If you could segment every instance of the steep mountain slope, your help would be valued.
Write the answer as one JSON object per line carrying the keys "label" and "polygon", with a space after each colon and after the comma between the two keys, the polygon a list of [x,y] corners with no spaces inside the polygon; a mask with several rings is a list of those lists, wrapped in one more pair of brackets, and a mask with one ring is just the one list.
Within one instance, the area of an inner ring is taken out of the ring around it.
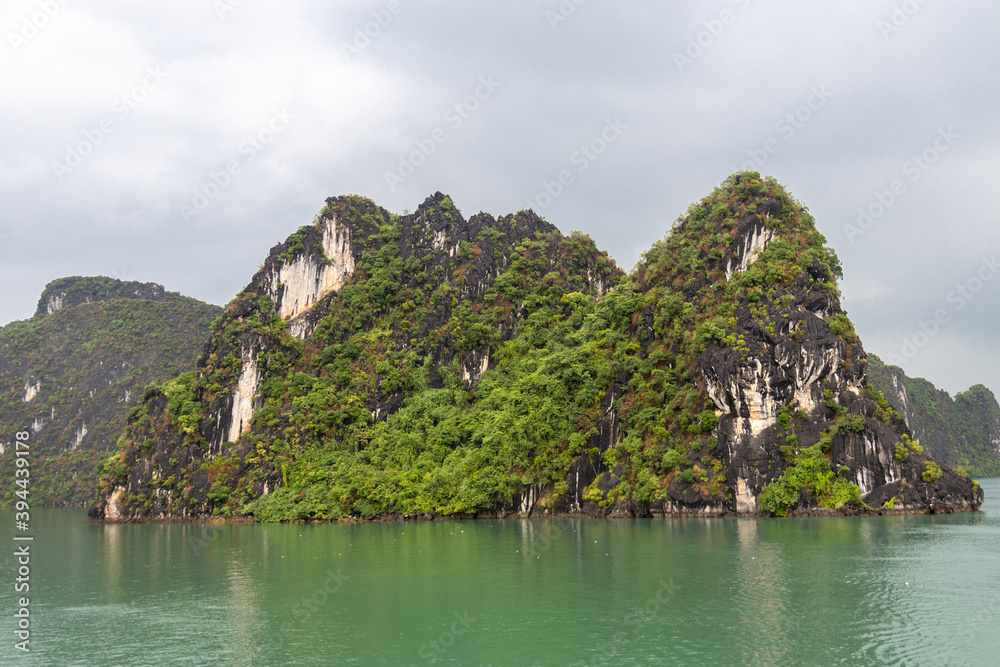
{"label": "steep mountain slope", "polygon": [[[212,319],[222,313],[220,308],[165,291],[159,284],[128,283],[105,277],[70,277],[51,282],[42,294],[37,314],[29,320],[10,323],[0,330],[0,474],[12,473],[13,455],[8,449],[16,431],[30,431],[33,456],[33,504],[79,504],[92,501],[97,489],[96,463],[113,451],[123,430],[128,410],[140,401],[144,387],[150,382],[168,379],[192,366],[207,336]],[[1,502],[10,503],[15,489],[6,487]]]}
{"label": "steep mountain slope", "polygon": [[[904,444],[909,436],[904,424],[890,414],[887,403],[867,388],[865,352],[838,300],[839,263],[805,209],[772,180],[739,173],[694,207],[663,243],[654,246],[637,269],[635,280],[644,293],[656,295],[645,314],[649,350],[646,357],[659,362],[639,375],[648,396],[641,402],[658,420],[639,428],[645,452],[656,437],[662,402],[674,413],[665,417],[671,441],[668,448],[680,453],[682,463],[666,493],[667,511],[752,514],[762,510],[780,515],[793,510],[837,509],[864,501],[876,509],[886,503],[912,510],[932,510],[935,506],[972,506],[972,483],[949,471],[941,475],[938,466]],[[701,461],[692,485],[683,461]],[[650,465],[647,477],[658,472]]]}
{"label": "steep mountain slope", "polygon": [[984,385],[976,385],[952,398],[925,379],[908,377],[899,366],[887,366],[877,356],[869,354],[869,380],[873,387],[881,391],[902,415],[918,440],[931,456],[951,466],[962,467],[974,476],[1000,476],[1000,406],[992,392]]}
{"label": "steep mountain slope", "polygon": [[401,219],[359,197],[332,198],[315,221],[272,250],[265,264],[217,324],[197,370],[146,392],[144,406],[133,410],[120,452],[105,463],[104,497],[91,514],[113,520],[249,513],[263,521],[405,514],[473,515],[547,512],[622,515],[896,511],[953,511],[978,507],[983,495],[972,481],[926,458],[883,397],[867,387],[865,353],[838,301],[839,264],[806,210],[771,179],[741,172],[697,204],[627,277],[583,235],[564,236],[529,211],[497,219],[482,213],[467,221],[440,192]]}

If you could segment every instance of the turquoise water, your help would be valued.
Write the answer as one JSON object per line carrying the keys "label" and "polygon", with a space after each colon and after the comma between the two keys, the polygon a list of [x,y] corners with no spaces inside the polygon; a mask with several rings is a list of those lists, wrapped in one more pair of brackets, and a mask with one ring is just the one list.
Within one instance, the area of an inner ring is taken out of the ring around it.
{"label": "turquoise water", "polygon": [[998,664],[1000,640],[1000,479],[983,480],[987,501],[981,512],[942,516],[800,519],[529,520],[297,525],[209,525],[187,524],[89,525],[81,510],[37,510],[32,513],[30,655],[14,649],[15,576],[12,513],[2,513],[4,541],[0,664],[47,665],[661,665]]}

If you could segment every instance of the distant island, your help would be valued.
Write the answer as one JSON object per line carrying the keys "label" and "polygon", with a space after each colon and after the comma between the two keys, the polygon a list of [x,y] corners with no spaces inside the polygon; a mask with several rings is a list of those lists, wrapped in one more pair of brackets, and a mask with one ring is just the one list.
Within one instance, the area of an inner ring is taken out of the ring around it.
{"label": "distant island", "polygon": [[[129,409],[140,403],[147,384],[167,381],[192,368],[210,332],[211,321],[222,314],[222,309],[166,290],[162,285],[97,277],[76,276],[57,279],[48,284],[40,297],[35,315],[29,320],[13,322],[0,328],[0,473],[14,480],[13,440],[17,432],[30,432],[32,459],[32,506],[83,506],[94,501],[98,487],[97,465],[117,449]],[[8,484],[0,492],[0,503],[8,507],[16,498],[16,485]]]}
{"label": "distant island", "polygon": [[953,467],[960,468],[977,477],[1000,476],[1000,406],[992,392],[980,383],[956,395],[954,399],[924,378],[910,378],[899,366],[886,365],[876,356],[869,353],[869,382],[875,388],[881,391],[897,409],[930,456]]}

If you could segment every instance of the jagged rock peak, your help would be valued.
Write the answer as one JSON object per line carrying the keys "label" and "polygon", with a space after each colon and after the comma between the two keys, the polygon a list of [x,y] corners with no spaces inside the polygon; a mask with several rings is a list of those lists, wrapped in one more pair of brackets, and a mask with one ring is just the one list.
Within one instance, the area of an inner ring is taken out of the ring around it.
{"label": "jagged rock peak", "polygon": [[172,292],[166,292],[162,285],[155,283],[143,283],[136,281],[125,281],[103,276],[73,276],[56,279],[47,284],[41,295],[34,316],[44,316],[62,309],[85,303],[90,303],[120,298],[155,300],[161,300],[180,295]]}
{"label": "jagged rock peak", "polygon": [[446,195],[437,190],[433,195],[428,196],[418,207],[414,215],[418,217],[427,212],[444,209],[446,212],[454,210],[457,214],[459,219],[461,219],[461,212],[455,209],[453,201],[450,196]]}
{"label": "jagged rock peak", "polygon": [[532,237],[536,234],[560,234],[558,229],[529,210],[503,216],[498,219],[487,213],[479,212],[467,220],[449,196],[438,191],[424,200],[414,213],[403,217],[400,222],[403,227],[404,240],[420,242],[415,238],[407,238],[411,231],[423,231],[425,235],[424,241],[430,241],[432,250],[448,250],[453,257],[457,250],[449,250],[460,245],[462,241],[474,243],[484,229],[489,227],[503,233],[491,239],[506,247],[511,247],[521,240]]}
{"label": "jagged rock peak", "polygon": [[730,176],[708,196],[690,206],[685,216],[677,222],[665,240],[653,246],[644,256],[644,264],[652,279],[667,277],[672,281],[682,274],[689,277],[684,283],[685,293],[693,293],[722,274],[730,282],[734,275],[746,272],[773,242],[778,241],[783,258],[807,271],[813,283],[830,283],[833,292],[835,279],[841,275],[841,268],[835,252],[825,246],[826,240],[816,228],[814,219],[806,208],[771,177],[761,177],[757,172],[740,172]]}
{"label": "jagged rock peak", "polygon": [[[345,195],[329,198],[311,225],[302,226],[282,243],[272,247],[268,256],[243,293],[267,296],[278,314],[289,323],[290,331],[295,338],[304,339],[313,332],[320,318],[308,315],[313,306],[350,282],[364,253],[385,243],[381,233],[391,225],[399,227],[397,241],[402,259],[416,257],[424,261],[437,257],[434,263],[459,261],[463,246],[472,249],[479,257],[485,252],[486,257],[482,262],[491,273],[505,265],[507,251],[526,239],[535,238],[538,234],[561,235],[557,228],[530,211],[522,211],[497,218],[481,211],[467,220],[448,195],[437,192],[424,200],[413,213],[399,216],[377,205],[370,199],[357,195]],[[603,283],[597,286],[601,293],[609,287]],[[500,247],[504,257],[493,256]],[[488,243],[482,239],[488,229]],[[479,283],[480,290],[485,289],[485,283]]]}

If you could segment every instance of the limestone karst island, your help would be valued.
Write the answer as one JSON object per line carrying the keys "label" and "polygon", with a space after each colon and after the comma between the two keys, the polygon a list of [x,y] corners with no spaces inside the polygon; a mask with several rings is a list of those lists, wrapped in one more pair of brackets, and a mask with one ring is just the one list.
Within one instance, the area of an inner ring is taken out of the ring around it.
{"label": "limestone karst island", "polygon": [[[482,212],[466,219],[449,197],[436,192],[412,214],[397,215],[360,196],[332,197],[314,219],[271,250],[257,274],[203,333],[201,353],[160,380],[139,386],[93,476],[100,496],[89,512],[93,518],[116,521],[243,516],[263,521],[404,517],[768,515],[950,512],[977,509],[984,494],[961,465],[996,465],[996,455],[973,444],[935,454],[912,433],[895,393],[872,385],[869,360],[839,299],[840,264],[804,207],[773,179],[741,171],[697,203],[626,274],[584,234],[565,235],[530,210],[497,217]],[[54,318],[68,309],[55,289],[34,319]],[[193,315],[174,316],[174,330],[193,325]],[[996,410],[991,394],[983,410]]]}
{"label": "limestone karst island", "polygon": [[980,384],[954,397],[866,353],[838,298],[839,263],[805,208],[772,179],[738,172],[688,211],[627,275],[584,234],[565,235],[529,210],[498,218],[481,212],[466,220],[449,197],[436,193],[411,214],[398,216],[357,195],[329,199],[316,218],[273,249],[249,284],[224,310],[148,284],[101,278],[63,278],[48,284],[33,318],[0,328],[0,379],[5,389],[0,422],[16,430],[29,423],[37,450],[35,502],[50,505],[91,505],[91,517],[110,521],[241,517],[270,522],[405,517],[770,515],[949,512],[979,508],[983,493],[969,476],[1000,474],[1000,407],[989,389]]}

